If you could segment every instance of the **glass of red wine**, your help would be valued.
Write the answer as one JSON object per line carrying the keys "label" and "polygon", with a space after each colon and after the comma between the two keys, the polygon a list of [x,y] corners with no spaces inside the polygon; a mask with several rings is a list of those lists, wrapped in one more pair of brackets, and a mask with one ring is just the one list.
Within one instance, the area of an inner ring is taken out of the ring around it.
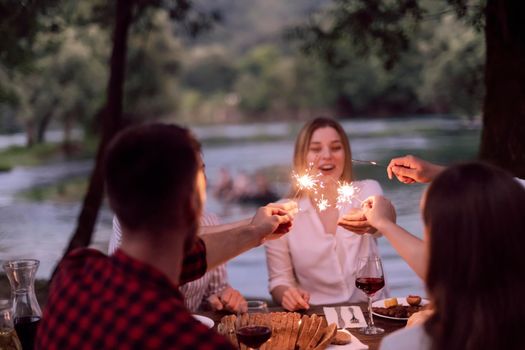
{"label": "glass of red wine", "polygon": [[245,313],[241,315],[238,315],[235,324],[235,329],[237,340],[239,344],[239,349],[242,343],[250,349],[257,350],[270,339],[272,334],[271,317],[270,313]]}
{"label": "glass of red wine", "polygon": [[383,334],[385,330],[374,325],[372,310],[372,298],[376,292],[383,288],[385,284],[384,279],[384,275],[381,261],[378,256],[368,256],[366,257],[360,257],[358,263],[358,268],[356,278],[356,287],[362,290],[368,296],[368,305],[369,321],[367,327],[361,328],[360,332],[367,335]]}

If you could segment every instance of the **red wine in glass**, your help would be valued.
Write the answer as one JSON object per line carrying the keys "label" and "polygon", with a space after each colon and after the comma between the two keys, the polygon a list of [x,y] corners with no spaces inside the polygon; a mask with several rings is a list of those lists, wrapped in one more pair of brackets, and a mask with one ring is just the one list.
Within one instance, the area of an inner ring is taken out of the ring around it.
{"label": "red wine in glass", "polygon": [[357,288],[361,289],[363,292],[369,296],[373,296],[376,292],[383,288],[385,284],[384,279],[383,277],[360,277],[358,278],[357,278],[355,283]]}
{"label": "red wine in glass", "polygon": [[270,339],[273,331],[269,327],[260,325],[249,325],[237,329],[236,332],[237,340],[250,348],[257,349]]}
{"label": "red wine in glass", "polygon": [[372,304],[372,298],[374,294],[385,286],[384,275],[381,261],[379,257],[371,255],[373,256],[360,257],[358,260],[358,266],[356,274],[355,284],[357,288],[362,290],[367,296],[368,302],[369,321],[367,327],[361,328],[360,332],[367,335],[375,335],[384,333],[384,329],[375,326],[373,319]]}

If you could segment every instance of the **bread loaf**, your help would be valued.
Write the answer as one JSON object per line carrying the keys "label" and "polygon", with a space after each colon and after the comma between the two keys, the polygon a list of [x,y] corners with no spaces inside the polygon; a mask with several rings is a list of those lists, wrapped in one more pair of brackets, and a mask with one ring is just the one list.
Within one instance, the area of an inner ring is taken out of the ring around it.
{"label": "bread loaf", "polygon": [[[265,318],[269,319],[272,326],[272,335],[269,341],[261,347],[261,350],[324,350],[330,342],[336,331],[336,325],[332,324],[328,325],[324,317],[314,314],[310,316],[306,315],[301,316],[297,313],[283,312],[274,312],[267,314],[245,314],[241,315],[239,321],[241,325],[246,325]],[[228,338],[237,349],[244,350],[248,348],[244,345],[239,345],[237,341],[235,331],[236,315],[229,315],[222,318],[220,323],[217,328],[219,332]]]}

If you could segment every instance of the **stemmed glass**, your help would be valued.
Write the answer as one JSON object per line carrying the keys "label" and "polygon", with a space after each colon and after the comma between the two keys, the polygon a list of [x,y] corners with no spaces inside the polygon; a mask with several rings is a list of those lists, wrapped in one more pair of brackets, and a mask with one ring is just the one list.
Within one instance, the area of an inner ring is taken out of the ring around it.
{"label": "stemmed glass", "polygon": [[270,339],[272,334],[271,317],[270,313],[246,313],[238,315],[235,324],[235,330],[240,349],[240,344],[243,344],[250,349],[257,350]]}
{"label": "stemmed glass", "polygon": [[369,322],[367,327],[361,328],[360,332],[367,335],[383,334],[385,330],[374,325],[372,310],[372,298],[376,292],[383,288],[385,284],[384,279],[384,275],[381,261],[378,256],[368,256],[366,257],[360,257],[358,263],[358,268],[356,278],[356,287],[362,290],[368,296],[368,304]]}

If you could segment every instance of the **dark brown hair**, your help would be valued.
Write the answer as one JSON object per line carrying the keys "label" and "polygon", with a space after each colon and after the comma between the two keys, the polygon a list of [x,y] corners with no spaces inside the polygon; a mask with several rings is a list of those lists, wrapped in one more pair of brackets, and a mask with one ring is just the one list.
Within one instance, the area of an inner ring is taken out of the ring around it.
{"label": "dark brown hair", "polygon": [[175,227],[194,227],[200,214],[200,203],[196,203],[196,177],[201,166],[200,145],[187,129],[173,125],[161,124],[147,124],[123,130],[113,141],[107,151],[105,162],[105,180],[110,204],[123,227],[133,230],[159,231]]}
{"label": "dark brown hair", "polygon": [[[303,173],[308,166],[306,159],[313,133],[318,129],[326,127],[331,127],[337,132],[341,140],[341,141],[345,155],[344,169],[340,180],[348,182],[352,181],[352,173],[351,150],[348,138],[340,123],[333,119],[325,117],[317,117],[304,125],[297,136],[294,149],[293,164],[293,170],[298,173]],[[292,188],[292,193],[296,192],[297,188]]]}
{"label": "dark brown hair", "polygon": [[490,349],[525,349],[525,338],[520,336],[525,320],[525,304],[522,300],[525,293],[525,253],[525,189],[511,176],[502,170],[483,163],[466,163],[448,168],[429,187],[423,212],[423,217],[429,237],[429,262],[426,279],[427,289],[435,304],[435,314],[425,323],[425,328],[432,339],[433,349],[459,350]]}

